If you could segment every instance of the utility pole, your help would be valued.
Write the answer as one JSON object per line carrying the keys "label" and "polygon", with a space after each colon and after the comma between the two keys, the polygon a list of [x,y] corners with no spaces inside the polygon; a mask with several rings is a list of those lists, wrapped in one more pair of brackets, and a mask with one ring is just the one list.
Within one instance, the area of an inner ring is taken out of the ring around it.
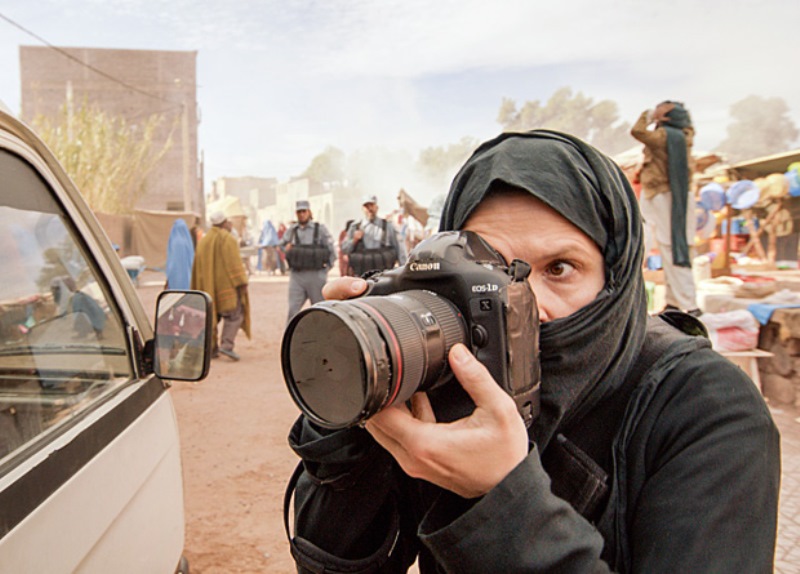
{"label": "utility pole", "polygon": [[181,137],[182,167],[183,211],[194,211],[193,192],[191,178],[191,159],[189,147],[189,104],[187,96],[187,85],[185,87],[180,77],[173,80],[180,92],[181,102]]}
{"label": "utility pole", "polygon": [[182,153],[183,175],[183,183],[184,211],[194,211],[192,187],[191,185],[190,168],[191,167],[189,145],[189,107],[184,93],[182,108]]}

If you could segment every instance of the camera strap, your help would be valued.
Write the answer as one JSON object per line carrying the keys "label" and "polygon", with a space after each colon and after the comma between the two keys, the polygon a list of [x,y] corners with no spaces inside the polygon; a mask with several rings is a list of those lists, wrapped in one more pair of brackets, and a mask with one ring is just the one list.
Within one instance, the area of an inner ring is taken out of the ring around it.
{"label": "camera strap", "polygon": [[298,572],[318,574],[378,574],[396,548],[400,533],[400,525],[399,512],[392,512],[388,535],[378,549],[369,557],[353,560],[342,559],[331,555],[319,548],[309,541],[297,536],[292,536],[289,517],[293,495],[299,480],[305,468],[301,460],[297,465],[287,485],[284,497],[284,525],[292,556],[298,566]]}
{"label": "camera strap", "polygon": [[613,442],[633,391],[661,353],[656,349],[644,347],[623,386],[584,417],[556,436],[541,455],[542,465],[552,480],[551,487],[553,494],[569,502],[574,509],[589,521],[597,520],[609,493],[609,478],[611,471],[611,451]]}
{"label": "camera strap", "polygon": [[[685,335],[704,336],[691,320],[685,325],[675,317],[658,315],[650,320],[659,321],[655,329],[658,333],[647,337],[644,344],[623,385],[613,394],[594,408],[584,417],[559,433],[542,454],[541,458],[543,466],[551,478],[553,493],[568,502],[586,519],[592,521],[599,519],[609,495],[609,476],[614,471],[611,457],[613,445],[624,420],[628,405],[635,390],[658,360],[666,354],[670,346]],[[660,321],[676,328],[671,329]]]}

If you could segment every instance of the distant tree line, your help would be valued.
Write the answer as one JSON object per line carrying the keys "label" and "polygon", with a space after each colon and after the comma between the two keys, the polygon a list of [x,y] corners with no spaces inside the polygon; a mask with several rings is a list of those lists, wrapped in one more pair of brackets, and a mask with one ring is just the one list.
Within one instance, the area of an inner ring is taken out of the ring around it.
{"label": "distant tree line", "polygon": [[723,154],[729,163],[790,150],[800,133],[789,115],[789,108],[784,99],[778,97],[768,98],[752,95],[733,104],[730,109],[730,115],[733,121],[727,128],[727,138],[714,150]]}
{"label": "distant tree line", "polygon": [[[163,118],[153,115],[137,125],[86,104],[74,109],[68,102],[56,118],[37,116],[32,124],[60,161],[94,210],[109,213],[129,213],[146,190],[146,176],[157,164],[171,145],[171,138],[157,150],[152,137]],[[404,186],[413,197],[425,203],[435,195],[445,192],[456,170],[470,155],[480,142],[472,137],[463,137],[460,141],[446,145],[425,147],[417,155],[377,148],[356,151],[348,156],[340,149],[330,146],[313,158],[302,175],[319,182],[376,194],[387,187],[399,189]],[[620,120],[617,102],[609,100],[597,101],[567,86],[555,91],[547,101],[529,100],[519,105],[510,98],[502,99],[496,119],[503,131],[522,131],[538,128],[561,130],[576,135],[612,156],[637,145],[630,135],[630,122]],[[727,136],[714,151],[723,155],[729,163],[791,149],[800,133],[789,115],[789,107],[782,98],[751,95],[731,106]]]}
{"label": "distant tree line", "polygon": [[[523,131],[539,128],[553,129],[567,132],[583,139],[611,156],[629,149],[638,144],[630,135],[631,122],[620,120],[617,102],[609,100],[596,101],[580,92],[575,93],[567,86],[555,91],[546,102],[535,100],[525,101],[521,105],[509,98],[503,98],[496,118],[503,131]],[[400,166],[412,171],[434,189],[446,190],[455,171],[480,143],[476,138],[464,137],[458,143],[442,146],[428,147],[421,150],[416,158],[386,156],[397,153],[378,149],[354,154],[350,157],[336,147],[330,147],[314,158],[303,175],[322,182],[346,182],[351,186],[367,185],[369,178],[363,177],[370,169],[367,165],[393,165],[398,171]],[[768,98],[752,95],[732,105],[729,111],[731,122],[727,129],[727,137],[713,150],[732,163],[750,158],[781,152],[792,148],[800,133],[789,115],[789,107],[783,99],[778,97]],[[398,180],[398,188],[407,184]]]}
{"label": "distant tree line", "polygon": [[569,133],[584,140],[611,156],[630,148],[634,142],[629,134],[631,123],[620,121],[617,103],[610,100],[604,100],[597,102],[580,92],[573,95],[571,88],[565,87],[556,91],[545,104],[537,100],[527,101],[518,108],[515,101],[504,97],[499,110],[497,121],[502,127],[503,131],[525,131],[542,128],[557,130]]}

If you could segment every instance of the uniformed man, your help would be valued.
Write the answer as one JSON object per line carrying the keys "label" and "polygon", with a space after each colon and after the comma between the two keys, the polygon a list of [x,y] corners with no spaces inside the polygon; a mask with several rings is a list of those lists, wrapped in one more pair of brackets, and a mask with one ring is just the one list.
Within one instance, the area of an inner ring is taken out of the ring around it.
{"label": "uniformed man", "polygon": [[280,248],[285,254],[290,268],[288,321],[302,308],[307,299],[313,304],[323,300],[322,289],[327,279],[327,273],[334,265],[336,257],[332,236],[325,225],[315,222],[307,200],[298,200],[296,204],[297,222],[289,227],[281,239]]}

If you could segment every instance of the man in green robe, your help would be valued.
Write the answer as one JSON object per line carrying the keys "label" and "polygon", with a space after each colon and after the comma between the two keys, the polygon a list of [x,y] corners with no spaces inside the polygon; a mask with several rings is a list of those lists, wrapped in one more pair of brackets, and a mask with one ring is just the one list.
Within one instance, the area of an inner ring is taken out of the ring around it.
{"label": "man in green robe", "polygon": [[[236,361],[241,358],[234,350],[235,337],[240,327],[250,339],[250,308],[247,288],[248,278],[241,257],[237,240],[229,233],[233,225],[222,212],[215,212],[209,217],[213,227],[198,243],[192,270],[191,289],[205,291],[212,297],[212,313],[215,318],[212,357],[216,357],[221,353]],[[218,338],[217,323],[223,319],[221,334]]]}

